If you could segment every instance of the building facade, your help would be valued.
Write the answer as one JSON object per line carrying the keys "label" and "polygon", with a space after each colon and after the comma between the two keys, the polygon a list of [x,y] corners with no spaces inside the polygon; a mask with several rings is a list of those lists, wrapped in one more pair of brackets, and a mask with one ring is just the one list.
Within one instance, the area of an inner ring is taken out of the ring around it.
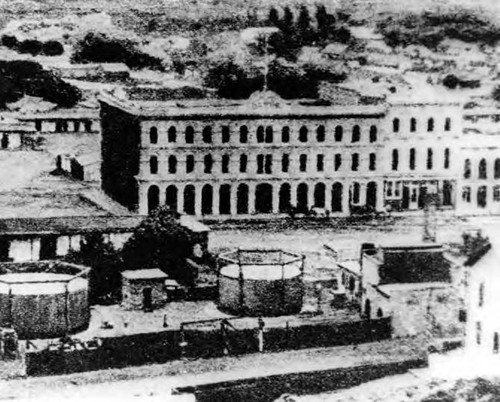
{"label": "building facade", "polygon": [[430,198],[439,209],[453,209],[457,203],[457,190],[460,186],[460,140],[462,136],[462,109],[458,102],[421,102],[395,101],[389,104],[344,106],[319,104],[309,101],[286,101],[269,92],[260,92],[243,101],[186,100],[182,101],[132,101],[106,94],[101,97],[102,151],[102,187],[109,195],[130,209],[145,214],[159,205],[166,204],[183,213],[210,218],[245,218],[287,214],[291,211],[305,213],[314,207],[324,209],[331,216],[347,216],[368,211],[402,211],[424,209]]}

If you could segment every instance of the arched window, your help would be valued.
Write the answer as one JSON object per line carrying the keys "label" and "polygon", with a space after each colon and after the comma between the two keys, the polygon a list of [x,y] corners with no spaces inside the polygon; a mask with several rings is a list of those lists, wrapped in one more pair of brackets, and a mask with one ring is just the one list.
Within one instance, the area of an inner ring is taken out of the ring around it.
{"label": "arched window", "polygon": [[462,189],[462,200],[467,203],[470,203],[471,201],[471,188],[468,186],[464,186]]}
{"label": "arched window", "polygon": [[190,173],[194,171],[195,164],[195,160],[194,155],[187,155],[186,158],[186,173]]}
{"label": "arched window", "polygon": [[241,173],[246,173],[247,170],[248,158],[246,154],[242,154],[241,156],[240,154],[240,167],[239,169]]}
{"label": "arched window", "polygon": [[151,127],[150,130],[149,134],[150,138],[150,143],[153,144],[157,144],[158,140],[158,131],[156,127]]}
{"label": "arched window", "polygon": [[158,160],[157,156],[151,156],[150,159],[149,163],[150,165],[150,173],[153,174],[157,174],[158,172]]}
{"label": "arched window", "polygon": [[356,182],[354,182],[352,188],[352,203],[355,205],[359,204],[360,200],[360,184]]}
{"label": "arched window", "polygon": [[448,116],[445,120],[444,129],[446,131],[450,131],[451,129],[451,120]]}
{"label": "arched window", "polygon": [[281,137],[281,141],[284,143],[288,143],[290,140],[290,129],[288,126],[284,126],[282,129]]}
{"label": "arched window", "polygon": [[369,170],[371,171],[375,171],[376,169],[376,154],[374,153],[370,153],[369,156]]}
{"label": "arched window", "polygon": [[257,157],[257,174],[261,174],[264,173],[264,155],[262,154],[258,154]]}
{"label": "arched window", "polygon": [[184,189],[184,212],[189,215],[194,215],[195,213],[195,187],[192,185],[187,185]]}
{"label": "arched window", "polygon": [[497,185],[493,186],[493,201],[496,202],[500,202],[500,185]]}
{"label": "arched window", "polygon": [[203,142],[208,143],[212,143],[212,130],[211,126],[206,126],[203,128],[202,135]]}
{"label": "arched window", "polygon": [[226,214],[230,214],[231,212],[231,186],[228,184],[223,184],[220,186],[219,193],[219,213],[223,215]]}
{"label": "arched window", "polygon": [[358,171],[359,167],[359,155],[358,153],[354,153],[353,155],[352,153],[352,159],[351,170],[354,171]]}
{"label": "arched window", "polygon": [[159,190],[158,186],[154,185],[153,185],[149,187],[148,192],[148,213],[149,213],[156,209],[159,205]]}
{"label": "arched window", "polygon": [[213,159],[211,155],[209,154],[204,156],[204,173],[208,174],[212,173],[213,163]]}
{"label": "arched window", "polygon": [[177,187],[174,185],[169,185],[166,189],[165,204],[172,210],[177,211],[178,209],[177,201],[178,193]]}
{"label": "arched window", "polygon": [[307,127],[303,126],[302,126],[299,131],[299,141],[302,142],[307,142],[308,140],[308,131]]}
{"label": "arched window", "polygon": [[264,127],[262,126],[258,126],[256,133],[257,135],[257,142],[259,143],[263,143],[265,139],[264,136]]}
{"label": "arched window", "polygon": [[393,149],[392,154],[392,169],[393,171],[397,171],[398,170],[399,160],[399,153],[397,149]]}
{"label": "arched window", "polygon": [[485,208],[487,205],[487,187],[485,186],[479,186],[477,192],[477,203],[478,207],[483,208]]}
{"label": "arched window", "polygon": [[324,125],[320,125],[317,129],[316,132],[317,142],[324,142],[325,140],[325,129]]}
{"label": "arched window", "polygon": [[172,174],[175,174],[177,171],[177,160],[176,156],[172,155],[170,155],[168,161],[168,172]]}
{"label": "arched window", "polygon": [[221,170],[223,174],[229,173],[230,159],[229,155],[226,154],[222,156],[222,159]]}
{"label": "arched window", "polygon": [[352,133],[352,138],[351,142],[354,143],[359,142],[360,140],[360,129],[359,125],[355,125],[353,128]]}
{"label": "arched window", "polygon": [[470,159],[466,159],[464,162],[464,173],[463,175],[465,179],[469,179],[471,176],[471,163]]}
{"label": "arched window", "polygon": [[273,141],[273,127],[271,126],[267,126],[265,132],[265,142],[268,143],[272,143]]}
{"label": "arched window", "polygon": [[374,125],[373,124],[370,128],[369,136],[370,142],[371,143],[376,142],[377,140],[377,127]]}
{"label": "arched window", "polygon": [[185,130],[185,142],[188,144],[193,144],[194,142],[194,128],[191,126],[187,126]]}
{"label": "arched window", "polygon": [[335,141],[337,142],[341,142],[343,137],[343,130],[342,126],[336,126],[335,131]]}
{"label": "arched window", "polygon": [[415,132],[417,128],[417,122],[416,118],[411,118],[410,121],[410,132]]}
{"label": "arched window", "polygon": [[399,132],[400,128],[400,122],[399,118],[394,118],[392,122],[393,128],[393,132]]}
{"label": "arched window", "polygon": [[449,148],[445,148],[444,153],[444,169],[449,169],[450,165],[450,150]]}
{"label": "arched window", "polygon": [[434,131],[434,120],[433,118],[429,118],[427,122],[427,131],[430,132]]}
{"label": "arched window", "polygon": [[318,154],[317,156],[316,163],[317,167],[317,171],[320,172],[324,171],[324,155],[322,154]]}
{"label": "arched window", "polygon": [[426,166],[427,164],[427,170],[431,170],[433,167],[433,150],[430,148],[428,148],[427,151],[427,161]]}
{"label": "arched window", "polygon": [[168,142],[171,143],[176,142],[176,128],[177,127],[171,126],[168,131]]}
{"label": "arched window", "polygon": [[409,166],[410,170],[414,170],[416,166],[416,152],[415,148],[411,148],[409,154]]}
{"label": "arched window", "polygon": [[247,143],[248,141],[248,127],[245,125],[240,127],[240,143]]}
{"label": "arched window", "polygon": [[487,165],[486,158],[485,160],[484,158],[480,160],[478,168],[478,178],[481,179],[486,179],[487,177]]}
{"label": "arched window", "polygon": [[494,177],[495,179],[499,179],[500,177],[500,158],[498,158],[495,160],[494,169]]}
{"label": "arched window", "polygon": [[230,130],[229,126],[222,126],[221,131],[222,141],[220,142],[224,143],[228,143],[230,139]]}

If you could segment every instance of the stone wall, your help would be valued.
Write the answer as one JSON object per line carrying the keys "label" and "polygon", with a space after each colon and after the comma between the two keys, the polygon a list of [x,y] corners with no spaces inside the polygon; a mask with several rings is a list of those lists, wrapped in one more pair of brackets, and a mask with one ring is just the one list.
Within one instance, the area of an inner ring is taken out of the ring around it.
{"label": "stone wall", "polygon": [[133,280],[122,278],[122,302],[121,304],[124,309],[131,310],[139,310],[144,309],[144,289],[151,288],[152,309],[157,309],[162,307],[167,303],[168,299],[166,290],[164,288],[164,279],[140,280]]}

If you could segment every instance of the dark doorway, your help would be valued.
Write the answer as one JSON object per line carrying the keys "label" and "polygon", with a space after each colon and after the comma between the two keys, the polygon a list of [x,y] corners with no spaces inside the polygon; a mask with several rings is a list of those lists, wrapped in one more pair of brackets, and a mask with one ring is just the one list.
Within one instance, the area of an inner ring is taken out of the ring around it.
{"label": "dark doorway", "polygon": [[257,213],[272,213],[272,192],[273,190],[272,185],[265,183],[261,184],[256,186],[255,202],[255,209]]}
{"label": "dark doorway", "polygon": [[178,191],[176,186],[172,185],[171,185],[167,187],[166,192],[166,205],[171,209],[175,211],[178,211]]}
{"label": "dark doorway", "polygon": [[331,206],[332,212],[342,212],[342,207],[343,187],[341,183],[334,183],[332,187],[332,204]]}
{"label": "dark doorway", "polygon": [[443,183],[443,205],[446,206],[451,206],[452,204],[452,192],[453,190],[451,182],[445,180]]}
{"label": "dark doorway", "polygon": [[367,319],[371,319],[371,302],[368,298],[365,302],[365,306],[364,310],[365,318]]}
{"label": "dark doorway", "polygon": [[402,201],[402,208],[404,209],[408,209],[409,207],[409,202],[410,194],[409,187],[406,185],[403,186]]}
{"label": "dark doorway", "polygon": [[148,213],[150,213],[158,207],[159,203],[159,189],[155,184],[148,189]]}
{"label": "dark doorway", "polygon": [[418,202],[418,207],[419,209],[423,209],[426,205],[427,201],[427,187],[425,186],[421,186],[420,188]]}
{"label": "dark doorway", "polygon": [[143,307],[144,311],[149,312],[153,310],[152,299],[152,288],[147,287],[149,288],[143,288]]}
{"label": "dark doorway", "polygon": [[304,213],[308,212],[308,187],[306,183],[300,183],[297,188],[297,211],[300,213]]}
{"label": "dark doorway", "polygon": [[7,149],[9,145],[9,139],[8,134],[4,133],[1,140],[1,148],[3,149]]}
{"label": "dark doorway", "polygon": [[193,185],[187,185],[184,190],[184,212],[189,215],[195,215],[195,189]]}
{"label": "dark doorway", "polygon": [[314,191],[314,206],[320,208],[325,208],[325,188],[326,190],[325,184],[321,183],[317,183],[315,186]]}
{"label": "dark doorway", "polygon": [[40,254],[39,256],[40,260],[47,260],[56,258],[57,236],[43,236],[40,240]]}
{"label": "dark doorway", "polygon": [[376,209],[377,199],[377,184],[374,182],[369,182],[367,186],[366,199],[366,205],[371,208]]}
{"label": "dark doorway", "polygon": [[231,212],[231,186],[228,184],[224,184],[220,186],[219,195],[219,213],[222,214],[230,214]]}
{"label": "dark doorway", "polygon": [[213,190],[211,185],[206,184],[202,189],[202,207],[201,205],[202,211],[202,215],[211,215],[213,212]]}
{"label": "dark doorway", "polygon": [[486,186],[481,186],[478,188],[477,195],[477,201],[478,207],[483,208],[485,208],[487,204],[487,190]]}
{"label": "dark doorway", "polygon": [[286,183],[285,183],[281,185],[279,193],[279,212],[284,213],[288,212],[290,207],[291,201],[291,188],[290,184]]}
{"label": "dark doorway", "polygon": [[10,242],[8,239],[4,238],[0,238],[0,261],[2,262],[9,261]]}
{"label": "dark doorway", "polygon": [[248,197],[249,189],[247,185],[245,184],[240,184],[237,189],[237,214],[247,214],[248,212]]}

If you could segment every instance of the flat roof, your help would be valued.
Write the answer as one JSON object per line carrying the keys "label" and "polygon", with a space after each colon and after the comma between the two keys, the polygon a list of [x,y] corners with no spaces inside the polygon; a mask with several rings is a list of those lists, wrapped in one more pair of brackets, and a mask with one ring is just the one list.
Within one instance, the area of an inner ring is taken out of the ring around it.
{"label": "flat roof", "polygon": [[115,107],[136,116],[148,119],[163,118],[167,119],[204,118],[235,118],[239,117],[256,118],[281,118],[291,117],[295,118],[306,117],[310,118],[343,117],[383,117],[386,112],[386,107],[377,105],[341,106],[336,105],[332,106],[315,105],[312,99],[294,100],[281,100],[279,104],[252,104],[250,99],[243,100],[208,99],[159,101],[131,100],[117,97],[109,93],[99,96],[99,101]]}
{"label": "flat roof", "polygon": [[122,274],[123,277],[130,280],[149,280],[160,279],[162,280],[168,278],[168,275],[164,273],[164,272],[157,268],[150,269],[132,270],[123,271]]}

